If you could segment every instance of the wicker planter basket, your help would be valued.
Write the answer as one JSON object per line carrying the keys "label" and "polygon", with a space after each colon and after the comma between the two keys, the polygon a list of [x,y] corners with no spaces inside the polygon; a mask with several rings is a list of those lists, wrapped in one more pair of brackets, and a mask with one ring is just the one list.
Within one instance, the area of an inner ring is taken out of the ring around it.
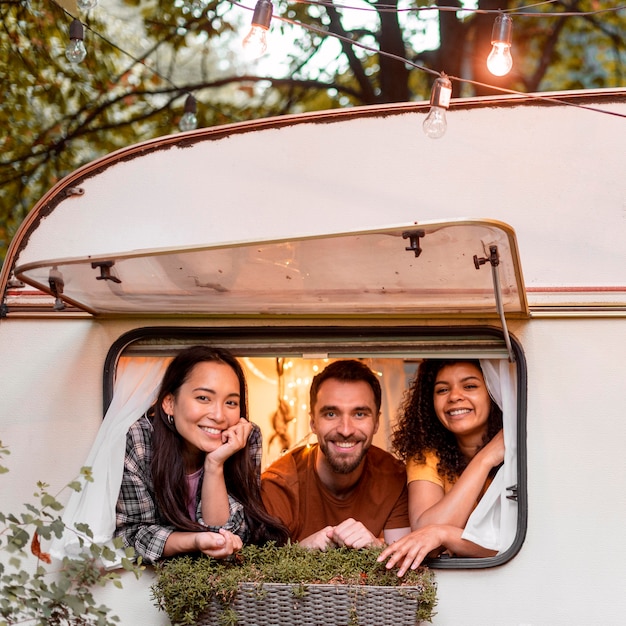
{"label": "wicker planter basket", "polygon": [[[259,585],[243,582],[229,608],[236,612],[237,626],[414,626],[420,623],[417,617],[422,589],[418,587],[394,587],[359,585],[310,584],[304,586],[275,583],[266,583]],[[214,626],[224,622],[223,612],[228,609],[215,599],[210,607],[198,620],[198,626]]]}
{"label": "wicker planter basket", "polygon": [[432,620],[437,599],[434,575],[427,567],[409,571],[401,578],[376,560],[381,549],[352,550],[344,547],[325,551],[305,549],[294,543],[279,547],[269,544],[265,546],[246,545],[234,558],[222,560],[188,555],[166,560],[156,566],[157,579],[151,590],[157,606],[166,612],[174,626],[385,626],[411,626]]}

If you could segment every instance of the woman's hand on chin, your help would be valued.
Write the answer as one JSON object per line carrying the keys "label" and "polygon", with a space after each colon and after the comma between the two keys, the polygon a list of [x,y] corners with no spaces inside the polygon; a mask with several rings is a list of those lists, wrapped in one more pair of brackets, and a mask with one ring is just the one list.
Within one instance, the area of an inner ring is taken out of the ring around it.
{"label": "woman's hand on chin", "polygon": [[221,468],[226,460],[234,454],[245,447],[253,428],[252,423],[242,417],[238,423],[226,429],[222,434],[222,443],[218,448],[211,452],[206,454],[205,461],[205,471],[211,471],[212,467]]}

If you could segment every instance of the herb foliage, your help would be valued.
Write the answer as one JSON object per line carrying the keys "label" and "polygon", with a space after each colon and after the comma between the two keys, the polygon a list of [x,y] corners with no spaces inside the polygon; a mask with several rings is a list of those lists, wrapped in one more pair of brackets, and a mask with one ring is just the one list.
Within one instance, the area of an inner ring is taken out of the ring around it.
{"label": "herb foliage", "polygon": [[420,600],[415,621],[431,621],[436,603],[436,585],[432,571],[425,567],[408,572],[401,579],[394,570],[388,570],[376,560],[382,548],[361,550],[342,548],[324,551],[305,549],[296,544],[279,547],[269,544],[262,547],[247,545],[232,559],[218,560],[210,557],[185,555],[167,560],[156,566],[157,580],[152,589],[156,605],[167,613],[173,624],[194,625],[216,599],[223,605],[221,624],[237,624],[232,605],[241,584],[250,583],[257,585],[259,594],[264,595],[263,583],[280,583],[290,585],[295,599],[306,596],[308,585],[317,584],[351,585],[356,587],[373,586],[399,587],[418,592]]}

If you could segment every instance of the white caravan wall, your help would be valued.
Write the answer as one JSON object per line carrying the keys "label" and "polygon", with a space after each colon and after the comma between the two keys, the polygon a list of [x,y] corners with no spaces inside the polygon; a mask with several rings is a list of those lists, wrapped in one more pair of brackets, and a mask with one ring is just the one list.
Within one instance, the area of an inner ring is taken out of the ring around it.
{"label": "white caravan wall", "polygon": [[[527,538],[519,554],[506,564],[496,569],[468,571],[438,571],[439,603],[435,626],[622,626],[626,608],[623,591],[626,580],[626,536],[622,531],[626,516],[626,474],[623,462],[623,443],[626,439],[626,421],[622,417],[623,371],[624,324],[620,319],[553,319],[516,323],[512,330],[525,349],[529,373],[528,414],[528,488],[529,510]],[[0,359],[0,375],[3,381],[3,401],[0,407],[1,437],[13,452],[7,460],[12,472],[2,477],[3,511],[27,499],[37,480],[47,480],[54,490],[74,478],[84,461],[101,419],[101,372],[107,349],[123,330],[119,324],[107,329],[95,322],[90,330],[88,322],[51,322],[46,330],[23,334],[20,321],[0,325],[0,347],[14,344],[16,359]],[[125,590],[98,591],[123,619],[123,626],[167,624],[151,605],[148,578],[138,582],[125,575]]]}
{"label": "white caravan wall", "polygon": [[[62,201],[32,232],[16,263],[156,248],[296,237],[455,217],[496,219],[507,223],[516,231],[526,287],[619,287],[626,294],[626,188],[623,157],[626,138],[625,119],[570,107],[496,106],[450,110],[446,137],[433,142],[421,132],[424,110],[357,118],[357,111],[323,114],[279,128],[267,128],[148,153],[146,146],[129,149],[138,158],[128,158],[81,182],[80,176],[99,165],[88,166],[60,185],[76,183],[85,193]],[[438,570],[439,603],[435,626],[623,626],[626,613],[626,485],[624,397],[625,308],[545,312],[531,306],[543,296],[530,292],[531,319],[508,323],[524,350],[528,368],[528,524],[526,540],[517,557],[495,569],[467,571]],[[164,325],[164,320],[77,319],[67,312],[31,318],[12,312],[0,321],[0,438],[10,449],[9,474],[0,476],[3,512],[28,499],[39,479],[50,483],[52,493],[75,478],[86,457],[102,418],[102,371],[108,349],[123,333],[137,326]],[[122,618],[122,626],[167,624],[151,605],[148,577],[136,583],[125,575],[125,590],[97,591]],[[173,318],[170,325],[242,324],[254,322]],[[220,130],[199,130],[175,139],[215,137]],[[600,105],[626,113],[626,102]],[[420,323],[391,317],[374,323]],[[299,323],[285,318],[255,323]],[[307,321],[333,325],[337,320]]]}
{"label": "white caravan wall", "polygon": [[[572,107],[526,105],[452,110],[448,112],[448,131],[442,139],[432,140],[421,131],[423,111],[322,123],[326,116],[310,116],[310,121],[280,128],[268,128],[151,152],[135,149],[140,158],[125,159],[78,184],[85,194],[64,200],[30,237],[28,248],[18,259],[18,264],[44,259],[106,254],[136,249],[141,236],[141,248],[162,248],[294,237],[383,227],[415,221],[470,217],[498,219],[511,225],[517,234],[527,287],[570,285],[623,285],[626,252],[622,243],[626,240],[624,154],[626,127],[622,118]],[[207,129],[188,134],[192,137],[213,137],[216,132]],[[604,104],[603,109],[626,111],[626,104]],[[85,237],[97,223],[98,238]],[[77,175],[93,170],[97,163],[78,171]]]}

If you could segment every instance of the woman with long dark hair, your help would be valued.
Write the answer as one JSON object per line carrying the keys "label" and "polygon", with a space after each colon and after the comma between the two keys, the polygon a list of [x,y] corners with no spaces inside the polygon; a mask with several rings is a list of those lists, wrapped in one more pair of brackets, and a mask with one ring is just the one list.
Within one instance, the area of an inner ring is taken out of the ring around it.
{"label": "woman with long dark hair", "polygon": [[404,400],[392,441],[394,449],[406,463],[409,494],[409,510],[412,532],[383,551],[380,560],[390,557],[387,567],[400,563],[399,575],[403,575],[409,567],[417,567],[427,555],[444,551],[459,556],[491,556],[494,552],[463,539],[462,533],[470,515],[487,488],[504,458],[504,445],[501,410],[490,397],[479,361],[428,359],[420,364],[416,377]]}
{"label": "woman with long dark hair", "polygon": [[243,371],[237,359],[228,350],[203,346],[194,346],[181,351],[172,361],[165,372],[156,403],[128,430],[122,483],[116,509],[116,534],[146,562],[153,563],[161,558],[183,553],[201,552],[216,558],[224,558],[239,550],[243,543],[262,544],[270,540],[282,545],[287,539],[287,530],[264,509],[260,494],[261,434],[259,428],[248,420],[246,385]]}

